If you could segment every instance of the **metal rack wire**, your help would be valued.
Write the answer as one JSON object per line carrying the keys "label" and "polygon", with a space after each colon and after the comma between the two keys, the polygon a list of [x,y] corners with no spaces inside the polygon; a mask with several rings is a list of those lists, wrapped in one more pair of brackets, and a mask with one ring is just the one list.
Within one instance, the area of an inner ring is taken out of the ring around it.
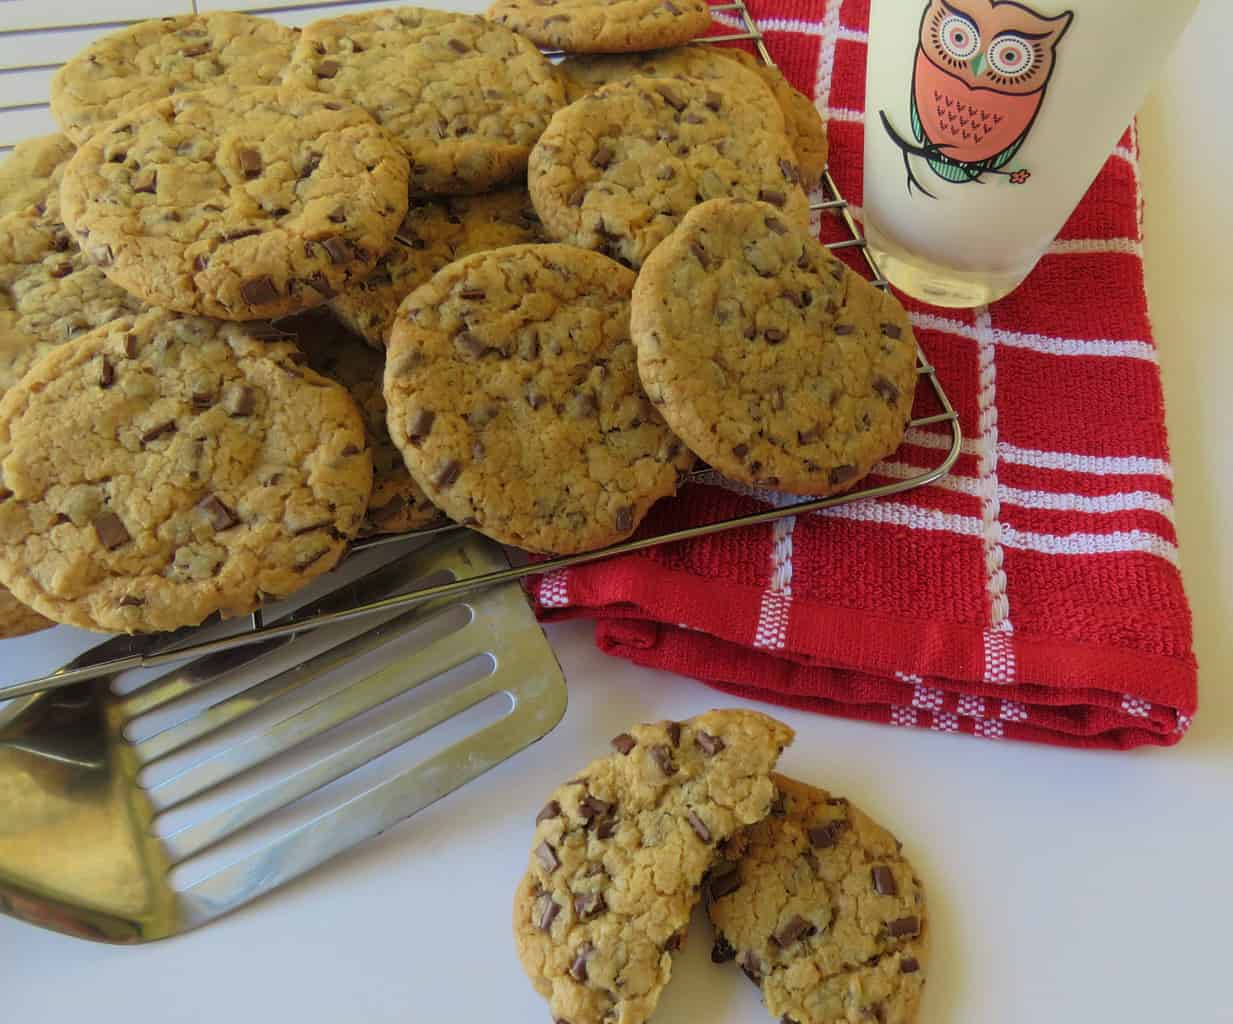
{"label": "metal rack wire", "polygon": [[[351,620],[388,613],[537,574],[702,537],[722,531],[771,523],[786,517],[818,512],[845,504],[890,496],[933,483],[948,472],[960,454],[962,438],[958,417],[932,365],[918,348],[918,372],[939,411],[912,419],[910,428],[944,424],[949,426],[950,442],[937,463],[907,478],[823,498],[784,503],[728,519],[640,537],[593,552],[550,558],[349,607],[288,615],[268,625],[261,611],[254,612],[246,628],[229,636],[202,641],[193,639],[197,630],[183,630],[175,634],[119,637],[101,644],[59,671],[12,687],[0,687],[0,698],[17,697],[124,671],[149,668],[264,641],[270,641]],[[848,204],[839,191],[828,169],[824,174],[818,198],[810,205],[822,217],[837,217],[847,237],[827,245],[832,251],[858,249],[874,286],[887,287]],[[750,41],[761,60],[775,66],[764,39],[743,0],[712,5],[713,11],[736,13],[746,30],[706,37],[708,42]],[[372,6],[348,0],[329,0],[272,7],[257,5],[247,8],[251,13],[302,14],[320,9],[323,17],[349,7]],[[461,530],[463,526],[449,524],[412,532],[367,538],[352,545],[355,552]],[[102,19],[98,24],[84,27],[112,30],[132,21]],[[40,104],[0,104],[0,117],[9,112]],[[0,38],[37,29],[0,30]],[[0,84],[5,73],[23,68],[0,67]],[[694,480],[712,472],[703,468],[693,474]],[[59,65],[42,65],[40,72]]]}

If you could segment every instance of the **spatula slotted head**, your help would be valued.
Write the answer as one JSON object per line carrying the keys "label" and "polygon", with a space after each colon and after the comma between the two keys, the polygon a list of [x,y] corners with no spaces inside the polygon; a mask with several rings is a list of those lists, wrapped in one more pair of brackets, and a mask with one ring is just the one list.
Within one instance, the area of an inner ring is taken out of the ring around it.
{"label": "spatula slotted head", "polygon": [[[79,937],[119,943],[145,942],[193,929],[287,882],[360,842],[379,834],[539,739],[562,718],[566,701],[564,677],[517,584],[506,584],[466,596],[198,658],[151,679],[151,671],[110,677],[32,699],[0,726],[0,912]],[[341,574],[312,590],[284,618],[346,608],[453,579],[466,579],[507,566],[499,549],[475,535],[456,533],[428,547],[406,552],[382,548],[350,560]]]}

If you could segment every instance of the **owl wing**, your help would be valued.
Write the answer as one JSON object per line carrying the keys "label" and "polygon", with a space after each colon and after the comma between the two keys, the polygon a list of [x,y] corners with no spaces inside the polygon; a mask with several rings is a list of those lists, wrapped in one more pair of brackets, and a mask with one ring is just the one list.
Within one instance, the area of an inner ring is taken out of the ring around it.
{"label": "owl wing", "polygon": [[1000,169],[1010,162],[1015,156],[1028,136],[1026,132],[1005,149],[994,156],[984,161],[986,167],[993,170]]}

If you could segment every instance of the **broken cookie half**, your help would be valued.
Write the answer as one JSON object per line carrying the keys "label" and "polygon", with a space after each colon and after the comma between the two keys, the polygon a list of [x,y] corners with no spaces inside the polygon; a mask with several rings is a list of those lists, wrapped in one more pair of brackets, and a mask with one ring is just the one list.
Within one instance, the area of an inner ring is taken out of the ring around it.
{"label": "broken cookie half", "polygon": [[925,977],[926,913],[924,888],[896,838],[843,798],[775,774],[780,797],[769,816],[726,843],[704,886],[708,913],[716,932],[712,961],[735,961],[760,988],[767,1008],[776,1020],[796,1024],[909,1024],[916,1019]]}
{"label": "broken cookie half", "polygon": [[640,1024],[650,1016],[671,973],[672,954],[680,948],[706,872],[717,859],[717,848],[741,829],[765,819],[777,797],[770,773],[794,732],[765,714],[719,709],[686,721],[640,725],[612,739],[613,753],[592,763],[578,776],[555,790],[537,817],[528,869],[518,888],[514,908],[514,930],[520,961],[538,991],[549,1001],[553,1021],[562,1024]]}

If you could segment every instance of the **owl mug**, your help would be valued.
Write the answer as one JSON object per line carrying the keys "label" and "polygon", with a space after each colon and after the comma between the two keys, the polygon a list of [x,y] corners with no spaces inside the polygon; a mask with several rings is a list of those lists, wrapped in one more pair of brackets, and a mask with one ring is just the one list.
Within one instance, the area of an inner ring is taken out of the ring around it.
{"label": "owl mug", "polygon": [[1009,294],[1023,281],[1054,239],[1120,139],[1199,1],[1193,0],[872,0],[869,32],[864,153],[864,224],[871,251],[887,279],[907,294],[936,306],[973,308]]}

